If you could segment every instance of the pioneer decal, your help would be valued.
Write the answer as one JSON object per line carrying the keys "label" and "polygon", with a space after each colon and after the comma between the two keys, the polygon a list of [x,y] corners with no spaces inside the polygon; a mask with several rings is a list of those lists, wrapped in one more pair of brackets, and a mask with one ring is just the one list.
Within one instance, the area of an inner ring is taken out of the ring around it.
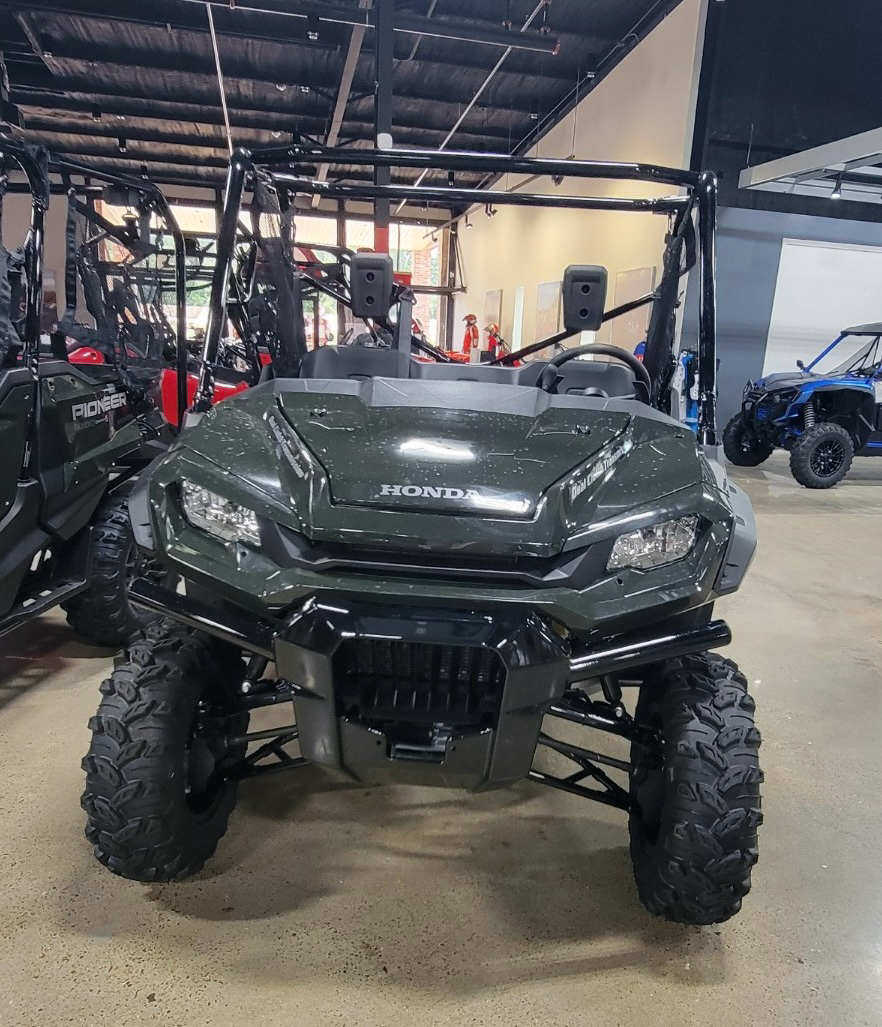
{"label": "pioneer decal", "polygon": [[270,429],[287,462],[296,475],[303,480],[309,478],[309,467],[305,464],[303,456],[293,444],[291,439],[271,414],[267,419]]}
{"label": "pioneer decal", "polygon": [[571,503],[587,490],[589,486],[612,470],[615,464],[631,450],[633,444],[630,439],[626,439],[617,446],[613,448],[599,460],[592,464],[569,484],[569,499]]}
{"label": "pioneer decal", "polygon": [[108,391],[92,400],[74,404],[71,409],[72,420],[86,420],[95,418],[124,407],[128,401],[125,392]]}

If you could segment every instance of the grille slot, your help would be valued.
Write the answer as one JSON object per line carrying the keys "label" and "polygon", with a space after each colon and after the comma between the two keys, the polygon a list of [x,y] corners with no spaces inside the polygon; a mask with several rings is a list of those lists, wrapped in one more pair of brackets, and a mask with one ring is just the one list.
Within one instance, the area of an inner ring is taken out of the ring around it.
{"label": "grille slot", "polygon": [[393,722],[427,725],[493,726],[497,723],[504,685],[505,670],[495,651],[481,647],[468,647],[379,639],[358,638],[343,641],[334,656],[334,673],[340,712],[372,726]]}

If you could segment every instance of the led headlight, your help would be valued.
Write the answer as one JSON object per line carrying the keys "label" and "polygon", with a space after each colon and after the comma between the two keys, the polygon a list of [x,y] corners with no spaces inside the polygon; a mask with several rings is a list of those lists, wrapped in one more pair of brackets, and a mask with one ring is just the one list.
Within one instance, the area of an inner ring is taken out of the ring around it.
{"label": "led headlight", "polygon": [[607,564],[608,571],[629,567],[645,570],[680,560],[689,554],[693,547],[697,536],[699,519],[697,515],[689,515],[620,535],[616,540]]}
{"label": "led headlight", "polygon": [[259,528],[255,513],[247,508],[233,502],[207,489],[185,480],[181,482],[182,505],[184,514],[189,523],[224,541],[243,541],[257,546],[260,542]]}

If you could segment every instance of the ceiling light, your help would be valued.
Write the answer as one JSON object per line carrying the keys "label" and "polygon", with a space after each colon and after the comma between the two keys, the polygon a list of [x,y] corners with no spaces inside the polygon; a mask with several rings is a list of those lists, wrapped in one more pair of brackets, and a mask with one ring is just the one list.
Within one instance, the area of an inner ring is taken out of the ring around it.
{"label": "ceiling light", "polygon": [[285,92],[288,88],[287,84],[283,83],[276,83],[276,89],[281,92]]}
{"label": "ceiling light", "polygon": [[274,139],[279,139],[282,135],[281,131],[277,130],[272,130],[271,134]]}
{"label": "ceiling light", "polygon": [[118,148],[121,153],[127,153],[127,143],[126,138],[121,136],[117,139]]}
{"label": "ceiling light", "polygon": [[467,229],[471,229],[472,225],[469,219],[468,215],[466,215],[465,220],[465,228]]}
{"label": "ceiling light", "polygon": [[94,121],[100,121],[102,117],[102,113],[100,107],[94,106],[91,112],[91,116]]}
{"label": "ceiling light", "polygon": [[838,200],[842,198],[842,186],[844,174],[844,170],[838,174],[838,175],[830,197],[831,199]]}
{"label": "ceiling light", "polygon": [[320,33],[320,21],[317,13],[309,13],[306,19],[306,36],[309,41],[314,42],[318,41]]}
{"label": "ceiling light", "polygon": [[312,88],[308,85],[303,85],[303,84],[298,87],[300,92],[303,94],[309,94]]}
{"label": "ceiling light", "polygon": [[485,213],[488,218],[494,217],[498,213],[497,209],[493,207],[492,203],[487,203],[485,206]]}

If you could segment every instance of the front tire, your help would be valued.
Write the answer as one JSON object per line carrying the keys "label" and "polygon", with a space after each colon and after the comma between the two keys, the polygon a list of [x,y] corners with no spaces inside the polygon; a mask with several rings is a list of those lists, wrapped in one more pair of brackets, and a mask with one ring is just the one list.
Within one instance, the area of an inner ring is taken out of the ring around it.
{"label": "front tire", "polygon": [[128,489],[110,495],[98,509],[92,523],[92,541],[90,557],[90,583],[88,588],[62,604],[69,624],[78,634],[97,645],[119,649],[158,618],[154,615],[135,608],[128,599],[128,586],[134,576],[145,576],[158,583],[164,582],[168,575],[159,563],[139,553],[132,530],[128,509]]}
{"label": "front tire", "polygon": [[729,421],[724,430],[722,438],[725,456],[731,464],[738,466],[758,466],[766,460],[774,450],[773,445],[758,438],[748,427],[744,420],[742,413],[738,413]]}
{"label": "front tire", "polygon": [[820,423],[806,430],[792,445],[790,457],[790,469],[795,480],[806,488],[815,489],[826,489],[832,487],[844,478],[850,468],[854,455],[854,446],[850,433],[840,426],[830,423]]}
{"label": "front tire", "polygon": [[207,715],[206,704],[234,694],[244,679],[244,662],[233,648],[168,621],[160,621],[130,648],[101,687],[103,697],[95,717],[90,722],[92,741],[83,763],[87,781],[81,803],[87,814],[86,836],[93,845],[96,858],[113,873],[132,880],[151,882],[185,879],[200,870],[224,834],[236,797],[236,782],[225,777],[224,765],[245,755],[241,749],[229,752],[223,738],[247,731],[248,713],[222,719]]}
{"label": "front tire", "polygon": [[760,736],[754,722],[754,703],[747,692],[746,681],[733,662],[706,652],[667,662],[641,687],[636,714],[637,722],[657,731],[658,743],[656,747],[632,744],[630,850],[639,897],[647,910],[672,922],[701,925],[723,922],[738,912],[751,884],[751,869],[757,859],[757,829],[761,821],[759,786],[763,778],[757,761]]}

